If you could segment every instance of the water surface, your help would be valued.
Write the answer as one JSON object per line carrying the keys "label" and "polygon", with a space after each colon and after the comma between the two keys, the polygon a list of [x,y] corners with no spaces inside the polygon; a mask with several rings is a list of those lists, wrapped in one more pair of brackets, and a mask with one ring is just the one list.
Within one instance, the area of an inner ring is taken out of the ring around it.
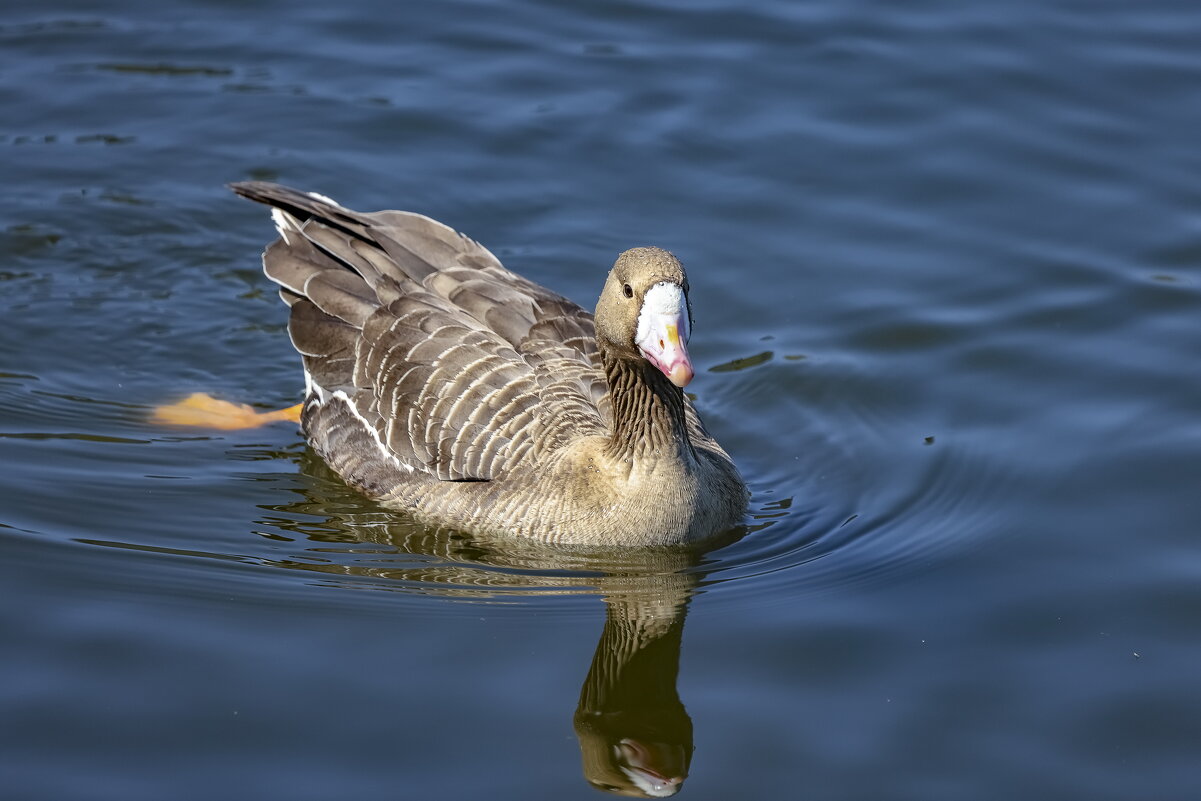
{"label": "water surface", "polygon": [[[1201,609],[1201,326],[1201,9],[1190,3],[558,3],[304,4],[111,0],[14,11],[0,23],[0,166],[0,587],[0,780],[11,798],[599,798],[591,784],[630,790],[629,764],[656,765],[688,798],[1192,799],[1201,783],[1201,651],[1195,632]],[[573,552],[491,543],[420,527],[347,491],[287,424],[236,434],[162,429],[147,422],[153,406],[201,390],[268,409],[296,402],[303,380],[285,331],[286,311],[259,270],[258,253],[274,234],[264,212],[222,188],[239,179],[270,179],[321,192],[359,209],[408,208],[442,220],[486,244],[510,267],[590,307],[617,252],[642,243],[672,248],[691,270],[696,402],[709,428],[736,459],[755,493],[745,536],[705,554]]]}

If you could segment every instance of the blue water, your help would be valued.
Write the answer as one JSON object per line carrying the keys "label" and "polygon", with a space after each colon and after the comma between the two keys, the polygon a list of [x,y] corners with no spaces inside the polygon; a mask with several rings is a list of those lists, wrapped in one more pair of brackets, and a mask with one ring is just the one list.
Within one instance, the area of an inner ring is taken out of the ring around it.
{"label": "blue water", "polygon": [[[1201,377],[1201,5],[1181,2],[765,2],[317,4],[92,0],[7,12],[0,30],[0,588],[0,788],[11,799],[412,798],[592,798],[621,735],[675,754],[685,798],[957,799],[1195,799],[1201,783]],[[287,424],[240,433],[164,429],[149,422],[151,408],[198,390],[269,409],[297,402],[303,383],[281,305],[257,261],[273,231],[263,211],[222,188],[242,179],[279,180],[362,209],[407,208],[443,220],[490,247],[508,266],[590,307],[617,252],[642,243],[672,248],[691,271],[696,404],[755,492],[745,537],[700,556],[577,553],[482,542],[421,527],[346,490]]]}

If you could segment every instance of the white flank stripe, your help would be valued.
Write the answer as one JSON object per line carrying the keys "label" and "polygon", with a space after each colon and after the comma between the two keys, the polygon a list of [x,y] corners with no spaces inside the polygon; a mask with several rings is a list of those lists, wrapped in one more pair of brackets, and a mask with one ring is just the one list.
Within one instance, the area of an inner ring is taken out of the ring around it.
{"label": "white flank stripe", "polygon": [[351,400],[343,390],[338,390],[331,395],[332,399],[341,400],[362,426],[364,430],[375,442],[380,453],[385,459],[389,460],[399,468],[407,472],[415,472],[413,467],[400,461],[384,444],[379,434],[359,412]]}

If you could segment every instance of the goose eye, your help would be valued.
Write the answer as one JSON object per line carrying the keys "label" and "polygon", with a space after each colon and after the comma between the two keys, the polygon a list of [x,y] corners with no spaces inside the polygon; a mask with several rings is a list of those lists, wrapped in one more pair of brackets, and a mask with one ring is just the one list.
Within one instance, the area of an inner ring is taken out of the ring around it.
{"label": "goose eye", "polygon": [[633,298],[633,292],[632,287],[628,284],[623,285],[623,292],[626,298]]}

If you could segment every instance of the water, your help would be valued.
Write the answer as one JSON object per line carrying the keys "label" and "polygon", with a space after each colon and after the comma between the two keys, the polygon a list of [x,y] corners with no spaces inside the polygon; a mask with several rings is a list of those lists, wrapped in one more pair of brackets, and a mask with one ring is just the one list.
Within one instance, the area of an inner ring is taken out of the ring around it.
{"label": "water", "polygon": [[[601,798],[586,782],[629,788],[615,758],[656,767],[687,798],[1192,799],[1201,783],[1201,688],[1196,623],[1201,613],[1201,385],[1195,367],[1201,348],[1201,10],[1191,3],[512,3],[153,4],[126,0],[23,9],[0,22],[0,170],[0,495],[0,779],[7,798]],[[223,182],[272,179],[328,194],[353,207],[417,209],[467,232],[520,272],[590,306],[617,251],[650,242],[676,250],[691,270],[697,406],[755,491],[747,536],[706,554],[547,551],[423,529],[359,499],[318,463],[291,425],[228,434],[158,429],[146,421],[153,406],[199,390],[272,409],[295,402],[302,382],[281,306],[256,263],[272,232],[262,209],[231,196]]]}

